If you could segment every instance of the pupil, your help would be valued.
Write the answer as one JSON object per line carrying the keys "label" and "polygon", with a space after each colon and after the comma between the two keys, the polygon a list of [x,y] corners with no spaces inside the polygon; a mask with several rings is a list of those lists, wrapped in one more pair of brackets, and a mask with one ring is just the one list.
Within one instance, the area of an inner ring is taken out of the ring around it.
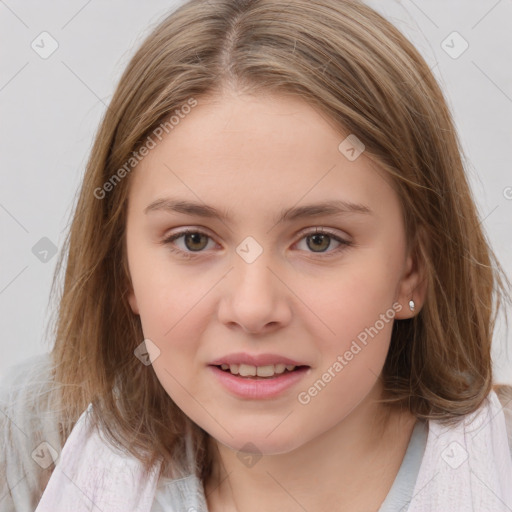
{"label": "pupil", "polygon": [[188,249],[191,250],[200,250],[204,248],[205,244],[199,248],[197,247],[190,246],[189,241],[192,240],[192,243],[199,243],[202,236],[204,239],[208,238],[200,233],[187,233],[185,237],[185,243]]}
{"label": "pupil", "polygon": [[[323,242],[327,241],[327,244],[324,243],[323,251],[329,247],[329,236],[324,234],[315,234],[309,236],[311,237],[307,237],[314,241],[315,245],[318,242]],[[319,248],[318,245],[315,247]],[[316,251],[319,252],[323,252],[321,251]]]}

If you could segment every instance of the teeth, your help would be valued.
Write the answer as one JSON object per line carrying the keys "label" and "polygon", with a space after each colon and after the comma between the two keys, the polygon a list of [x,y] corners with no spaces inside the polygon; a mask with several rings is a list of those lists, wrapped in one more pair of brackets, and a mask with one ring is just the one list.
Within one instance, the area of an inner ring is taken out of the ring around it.
{"label": "teeth", "polygon": [[240,364],[238,372],[240,375],[244,377],[249,376],[256,376],[256,372],[257,368],[255,366],[243,364]]}
{"label": "teeth", "polygon": [[274,365],[267,365],[265,366],[258,367],[257,366],[256,371],[257,376],[264,377],[269,377],[273,375],[274,375],[275,371],[274,370]]}
{"label": "teeth", "polygon": [[256,367],[256,366],[244,364],[222,364],[221,366],[222,370],[229,370],[232,374],[244,377],[252,377],[256,376],[263,377],[271,377],[276,374],[283,374],[285,370],[292,371],[297,367],[294,365],[286,365],[281,363],[274,365],[268,365]]}
{"label": "teeth", "polygon": [[286,368],[287,367],[283,364],[278,364],[274,366],[275,370],[275,373],[280,374],[284,372]]}

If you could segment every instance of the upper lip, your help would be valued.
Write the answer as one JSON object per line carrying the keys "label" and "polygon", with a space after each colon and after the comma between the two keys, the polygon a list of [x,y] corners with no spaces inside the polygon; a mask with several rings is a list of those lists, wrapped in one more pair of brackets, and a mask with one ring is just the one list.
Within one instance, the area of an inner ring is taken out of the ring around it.
{"label": "upper lip", "polygon": [[255,366],[275,365],[280,364],[299,366],[308,366],[304,364],[283,356],[275,354],[263,354],[253,355],[245,353],[233,353],[221,357],[211,362],[210,364],[216,366],[224,364],[243,364]]}

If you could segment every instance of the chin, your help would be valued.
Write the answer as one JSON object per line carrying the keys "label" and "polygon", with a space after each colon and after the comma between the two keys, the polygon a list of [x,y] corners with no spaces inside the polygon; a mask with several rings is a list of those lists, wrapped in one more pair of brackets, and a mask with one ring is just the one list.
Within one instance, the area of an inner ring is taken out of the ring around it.
{"label": "chin", "polygon": [[275,455],[288,453],[298,448],[301,444],[296,437],[291,434],[282,433],[278,436],[268,436],[268,432],[273,429],[265,429],[265,431],[257,432],[252,429],[245,432],[238,432],[231,437],[224,432],[219,436],[209,434],[217,441],[232,450],[238,452],[242,452],[259,456],[264,455]]}

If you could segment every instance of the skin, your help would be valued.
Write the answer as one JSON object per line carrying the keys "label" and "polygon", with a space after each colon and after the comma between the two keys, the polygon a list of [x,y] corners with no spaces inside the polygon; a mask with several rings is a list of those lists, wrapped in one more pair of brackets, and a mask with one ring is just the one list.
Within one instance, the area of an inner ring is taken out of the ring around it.
{"label": "skin", "polygon": [[[351,162],[337,148],[346,135],[310,105],[289,96],[251,96],[230,92],[218,97],[197,99],[199,104],[141,162],[131,177],[126,230],[126,247],[132,287],[128,298],[133,312],[140,316],[144,334],[161,352],[153,362],[154,371],[165,390],[185,414],[210,434],[215,461],[213,475],[205,485],[209,510],[270,511],[377,510],[392,484],[406,449],[416,419],[407,412],[390,412],[377,402],[382,390],[380,376],[389,347],[393,321],[389,321],[308,404],[299,403],[297,393],[307,391],[348,348],[358,335],[391,309],[395,320],[409,318],[420,311],[426,293],[421,265],[408,254],[400,200],[384,173],[363,153]],[[240,399],[227,392],[212,375],[208,363],[231,352],[272,353],[287,356],[312,367],[299,383],[276,398],[263,400]],[[368,206],[372,214],[348,213],[336,216],[325,215],[274,224],[281,209],[340,198]],[[143,213],[149,203],[169,196],[209,204],[229,216],[225,221],[160,210]],[[254,238],[264,251],[250,264],[235,251],[248,235]],[[181,239],[164,244],[163,239],[186,228],[199,230],[211,238]],[[236,453],[249,442],[257,447],[259,461],[249,467]],[[331,237],[316,243],[310,239],[316,227],[327,230],[352,244],[344,247]],[[192,260],[171,251],[172,247],[194,254]],[[411,297],[417,305],[414,314],[407,305]]]}

